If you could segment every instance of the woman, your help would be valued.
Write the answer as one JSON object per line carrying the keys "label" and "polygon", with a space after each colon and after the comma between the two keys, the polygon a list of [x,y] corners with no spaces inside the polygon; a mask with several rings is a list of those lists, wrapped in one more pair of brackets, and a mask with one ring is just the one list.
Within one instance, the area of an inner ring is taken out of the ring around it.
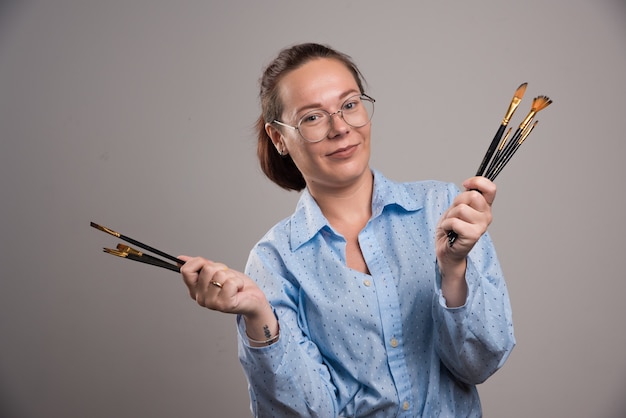
{"label": "woman", "polygon": [[[248,380],[253,414],[260,417],[419,416],[477,417],[482,414],[476,387],[502,366],[515,344],[508,296],[493,246],[486,230],[491,221],[491,206],[496,194],[495,185],[484,177],[472,177],[462,184],[468,191],[460,193],[454,185],[437,182],[394,183],[369,166],[371,122],[374,100],[365,94],[361,73],[348,56],[319,44],[302,44],[283,50],[264,72],[261,82],[262,115],[259,122],[258,153],[264,173],[281,187],[303,192],[293,215],[274,226],[252,250],[244,274],[207,259],[185,257],[181,273],[193,299],[202,307],[238,315],[240,360]],[[457,240],[449,246],[447,231],[457,232]]]}

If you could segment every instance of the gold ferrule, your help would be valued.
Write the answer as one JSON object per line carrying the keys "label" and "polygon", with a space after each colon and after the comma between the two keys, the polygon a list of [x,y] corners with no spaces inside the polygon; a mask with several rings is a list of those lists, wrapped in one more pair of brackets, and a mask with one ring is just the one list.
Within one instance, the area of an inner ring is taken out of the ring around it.
{"label": "gold ferrule", "polygon": [[520,130],[524,130],[533,118],[535,116],[536,112],[535,110],[531,110],[529,113],[519,126]]}
{"label": "gold ferrule", "polygon": [[538,121],[535,121],[532,125],[528,125],[527,127],[522,133],[518,142],[521,145],[524,141],[529,135],[538,123]]}
{"label": "gold ferrule", "polygon": [[91,225],[100,230],[107,233],[112,235],[118,238],[120,238],[121,235],[119,233],[108,228],[94,223],[92,221]]}
{"label": "gold ferrule", "polygon": [[138,256],[143,256],[142,252],[131,247],[127,245],[121,243],[116,246],[119,251]]}
{"label": "gold ferrule", "polygon": [[501,151],[504,147],[504,146],[510,135],[512,130],[512,128],[509,128],[509,129],[505,135],[501,140],[498,146],[498,150]]}
{"label": "gold ferrule", "polygon": [[502,121],[502,125],[507,125],[509,122],[515,111],[521,102],[521,99],[517,97],[514,97],[510,104],[508,109]]}
{"label": "gold ferrule", "polygon": [[110,254],[120,257],[125,258],[128,256],[128,253],[120,251],[113,249],[107,248],[103,248],[103,251]]}

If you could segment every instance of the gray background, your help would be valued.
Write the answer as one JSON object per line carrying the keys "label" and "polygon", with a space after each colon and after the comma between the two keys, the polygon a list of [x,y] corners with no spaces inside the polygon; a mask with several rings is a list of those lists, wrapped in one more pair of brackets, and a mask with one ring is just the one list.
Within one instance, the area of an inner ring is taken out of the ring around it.
{"label": "gray background", "polygon": [[505,367],[480,388],[486,417],[622,417],[626,408],[626,327],[624,323],[624,150],[626,7],[622,1],[511,1],[264,1],[260,2],[117,0],[3,1],[0,6],[0,162],[2,278],[0,282],[0,417],[248,417],[247,386],[237,359],[233,317],[197,308],[176,273],[104,255],[102,246],[114,247],[118,240],[88,226],[91,220],[175,254],[203,255],[241,269],[253,244],[273,224],[291,212],[298,195],[280,190],[263,177],[257,165],[252,127],[258,113],[257,82],[262,68],[282,47],[301,41],[322,41],[350,54],[363,70],[378,106],[373,121],[373,165],[395,180],[439,179],[459,183],[475,171],[517,86],[526,80],[530,87],[513,123],[518,125],[536,95],[549,95],[555,103],[539,114],[540,124],[497,181],[499,188],[491,229],[511,293],[518,344]]}

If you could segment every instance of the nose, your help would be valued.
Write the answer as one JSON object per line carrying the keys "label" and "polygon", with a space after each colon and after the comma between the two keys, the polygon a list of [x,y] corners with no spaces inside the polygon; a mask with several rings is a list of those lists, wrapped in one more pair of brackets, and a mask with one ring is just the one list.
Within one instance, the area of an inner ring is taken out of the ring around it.
{"label": "nose", "polygon": [[[349,131],[350,127],[345,120],[343,116],[342,110],[337,110],[336,112],[329,114],[330,129],[329,130],[328,137],[335,137],[338,135],[346,133]],[[339,117],[335,118],[336,114]]]}

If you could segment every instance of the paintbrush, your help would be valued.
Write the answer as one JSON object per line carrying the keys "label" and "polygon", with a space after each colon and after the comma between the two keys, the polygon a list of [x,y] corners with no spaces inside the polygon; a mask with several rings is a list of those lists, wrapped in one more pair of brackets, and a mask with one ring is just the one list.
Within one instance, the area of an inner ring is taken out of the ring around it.
{"label": "paintbrush", "polygon": [[120,251],[135,255],[142,259],[137,261],[143,261],[147,263],[179,272],[181,268],[177,265],[172,264],[166,261],[143,252],[135,249],[127,245],[119,243],[116,248]]}
{"label": "paintbrush", "polygon": [[126,247],[129,251],[120,250],[120,245],[118,245],[118,249],[103,248],[103,251],[109,254],[135,261],[168,269],[173,271],[180,272],[180,268],[177,266],[166,262],[157,258],[153,257],[131,248],[126,246],[121,247]]}
{"label": "paintbrush", "polygon": [[[538,112],[544,109],[552,103],[552,100],[546,96],[539,96],[534,99],[529,112],[522,122],[520,124],[510,141],[505,146],[501,153],[495,158],[491,162],[484,177],[492,179],[494,174],[500,172],[516,148],[519,147],[519,140],[525,130],[529,127],[531,122]],[[531,128],[526,135],[527,136],[530,132]]]}
{"label": "paintbrush", "polygon": [[160,256],[175,262],[179,264],[184,264],[185,262],[171,255],[157,249],[149,246],[131,238],[121,234],[106,227],[97,224],[93,222],[90,222],[90,225],[95,228],[102,231],[128,242],[141,248],[145,250],[156,254]]}
{"label": "paintbrush", "polygon": [[519,148],[528,136],[538,123],[540,121],[536,121],[532,124],[529,124],[523,132],[518,140],[507,154],[502,156],[501,160],[502,160],[498,167],[494,169],[492,173],[488,176],[489,180],[494,181],[497,176]]}
{"label": "paintbrush", "polygon": [[527,83],[525,82],[520,85],[515,92],[513,97],[502,121],[485,155],[476,173],[476,176],[482,176],[499,144],[501,141],[502,136],[509,122],[515,111],[521,102],[527,87]]}
{"label": "paintbrush", "polygon": [[[534,99],[529,112],[517,129],[508,144],[506,139],[510,136],[511,128],[504,138],[500,139],[513,113],[519,104],[528,84],[524,82],[516,91],[512,101],[498,130],[488,149],[476,175],[483,175],[487,178],[493,181],[501,171],[537,124],[537,122],[530,124],[537,113],[551,104],[552,100],[546,96],[539,96]],[[447,235],[448,241],[448,245],[451,247],[459,236],[455,231],[448,231]],[[489,165],[488,166],[485,173],[485,165]]]}
{"label": "paintbrush", "polygon": [[[480,165],[476,173],[476,176],[482,176],[487,168],[492,158],[498,157],[511,131],[509,128],[509,130],[504,138],[501,138],[509,122],[515,111],[521,102],[527,87],[528,83],[523,82],[516,90],[503,119],[482,160]],[[455,231],[448,231],[447,235],[448,239],[448,245],[452,246],[458,236]],[[494,152],[496,156],[494,157]]]}
{"label": "paintbrush", "polygon": [[[506,134],[502,139],[499,144],[496,151],[495,152],[493,158],[493,160],[497,160],[499,159],[502,152],[511,134],[512,130],[510,127]],[[486,172],[482,174],[486,176]]]}

